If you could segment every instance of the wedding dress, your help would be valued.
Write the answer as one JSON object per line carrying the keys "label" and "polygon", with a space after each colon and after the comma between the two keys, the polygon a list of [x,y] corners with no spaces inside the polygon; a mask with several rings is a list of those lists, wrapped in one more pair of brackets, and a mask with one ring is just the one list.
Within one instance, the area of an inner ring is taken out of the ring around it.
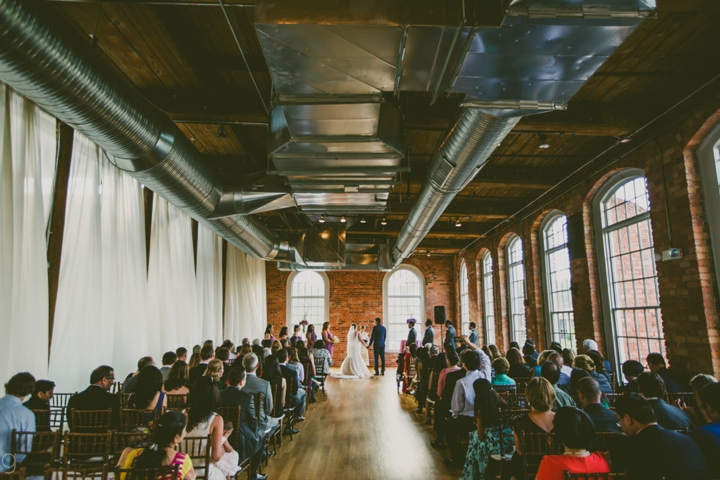
{"label": "wedding dress", "polygon": [[347,356],[343,362],[340,369],[340,374],[331,376],[338,378],[366,378],[372,376],[366,365],[361,353],[361,349],[365,348],[362,344],[360,332],[353,326],[351,326],[348,336]]}

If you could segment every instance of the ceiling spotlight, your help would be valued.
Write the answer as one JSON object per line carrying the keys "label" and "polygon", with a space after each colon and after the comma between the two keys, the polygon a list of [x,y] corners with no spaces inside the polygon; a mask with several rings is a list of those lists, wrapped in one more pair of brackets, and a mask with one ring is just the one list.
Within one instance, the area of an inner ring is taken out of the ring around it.
{"label": "ceiling spotlight", "polygon": [[346,221],[347,221],[345,216],[343,215],[340,220],[341,223],[346,223]]}
{"label": "ceiling spotlight", "polygon": [[459,218],[458,218],[455,223],[455,227],[461,227],[462,225],[462,224]]}
{"label": "ceiling spotlight", "polygon": [[545,149],[549,148],[550,146],[547,142],[547,138],[545,134],[539,134],[539,143],[538,148]]}
{"label": "ceiling spotlight", "polygon": [[430,251],[431,250],[427,250],[426,252],[426,256],[429,257],[431,256]]}
{"label": "ceiling spotlight", "polygon": [[365,224],[366,222],[366,221],[365,217],[361,217],[360,222],[361,224]]}
{"label": "ceiling spotlight", "polygon": [[619,142],[622,143],[628,143],[632,141],[633,140],[629,137],[620,137]]}
{"label": "ceiling spotlight", "polygon": [[224,129],[224,125],[221,125],[218,130],[216,134],[216,137],[221,138],[226,138],[227,136],[227,135]]}
{"label": "ceiling spotlight", "polygon": [[380,223],[384,226],[388,224],[386,217],[383,217]]}
{"label": "ceiling spotlight", "polygon": [[323,215],[322,214],[319,220],[319,223],[325,223],[325,216]]}

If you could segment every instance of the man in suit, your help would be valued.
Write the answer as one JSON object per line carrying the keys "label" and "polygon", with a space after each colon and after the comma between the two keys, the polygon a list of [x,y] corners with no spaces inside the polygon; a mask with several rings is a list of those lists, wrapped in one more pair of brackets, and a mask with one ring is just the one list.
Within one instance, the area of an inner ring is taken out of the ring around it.
{"label": "man in suit", "polygon": [[141,358],[138,362],[136,371],[128,376],[123,383],[123,393],[134,393],[136,388],[137,380],[137,376],[141,370],[149,366],[155,366],[154,358],[147,356]]}
{"label": "man in suit", "polygon": [[265,432],[260,430],[255,410],[254,395],[242,390],[246,382],[246,374],[244,369],[236,367],[231,369],[228,376],[228,387],[220,392],[220,401],[222,407],[233,407],[240,406],[240,422],[238,436],[238,445],[233,445],[238,451],[241,461],[251,457],[251,477],[257,480],[265,480],[268,475],[258,475],[257,472],[262,458],[265,436]]}
{"label": "man in suit", "polygon": [[114,368],[104,365],[95,369],[92,373],[90,379],[91,384],[87,389],[80,393],[75,394],[69,399],[67,407],[67,419],[69,428],[76,432],[83,433],[81,428],[74,428],[72,422],[72,410],[101,410],[112,409],[111,416],[111,429],[115,430],[120,428],[120,411],[121,407],[120,396],[109,393],[109,391],[115,381]]}
{"label": "man in suit", "polygon": [[703,415],[709,423],[706,425],[695,428],[690,435],[693,440],[697,443],[709,463],[711,478],[720,478],[720,383],[711,383],[703,387],[700,393],[700,398],[696,400]]}
{"label": "man in suit", "polygon": [[372,347],[374,344],[374,356],[375,374],[376,376],[380,374],[378,371],[379,361],[382,361],[381,375],[384,375],[386,362],[385,361],[385,351],[386,329],[382,324],[381,320],[379,317],[375,319],[375,325],[372,331],[368,347]]}
{"label": "man in suit", "polygon": [[561,407],[568,406],[576,407],[576,404],[572,397],[566,392],[558,387],[558,383],[561,371],[559,365],[552,361],[546,361],[541,367],[541,376],[550,382],[556,395],[556,399],[552,410],[556,410]]}
{"label": "man in suit", "polygon": [[40,431],[50,431],[50,426],[49,422],[50,418],[50,408],[49,401],[53,398],[55,383],[49,380],[38,380],[35,384],[35,388],[29,400],[23,403],[26,408],[35,411],[46,412],[46,415],[41,415],[39,419],[36,413],[36,428]]}
{"label": "man in suit", "polygon": [[470,330],[470,334],[468,336],[468,340],[474,345],[478,345],[478,341],[479,337],[476,328],[476,323],[474,322],[470,322],[469,325]]}
{"label": "man in suit", "polygon": [[434,344],[434,331],[433,324],[431,319],[427,319],[425,323],[426,328],[422,342],[423,347],[428,344]]}
{"label": "man in suit", "polygon": [[414,327],[415,327],[415,320],[411,319],[407,321],[407,322],[409,329],[409,330],[406,342],[406,346],[408,346],[408,347],[412,344],[417,344],[417,333]]}
{"label": "man in suit", "polygon": [[305,420],[303,416],[306,406],[306,399],[307,393],[305,389],[298,386],[298,372],[296,367],[287,363],[288,353],[287,349],[281,349],[276,354],[279,362],[282,375],[286,380],[287,388],[287,394],[286,401],[291,407],[295,407],[296,418],[300,422]]}
{"label": "man in suit", "polygon": [[597,381],[591,377],[586,377],[579,380],[577,384],[577,395],[579,403],[582,408],[590,417],[595,427],[595,432],[621,432],[615,413],[604,406],[600,401],[602,393],[599,385]]}
{"label": "man in suit", "polygon": [[655,373],[645,372],[637,377],[637,382],[639,393],[647,399],[653,410],[657,419],[657,423],[664,428],[671,430],[689,430],[693,428],[692,420],[688,414],[679,408],[668,404],[665,400],[666,396],[665,386],[660,376]]}
{"label": "man in suit", "polygon": [[203,375],[207,368],[208,364],[214,357],[214,350],[212,346],[206,345],[201,349],[200,356],[200,360],[199,364],[194,367],[190,368],[189,373],[189,386],[192,386]]}
{"label": "man in suit", "polygon": [[163,376],[163,382],[166,381],[171,369],[172,369],[173,364],[178,360],[176,352],[168,351],[163,355],[162,360],[162,364],[163,366],[159,369]]}
{"label": "man in suit", "polygon": [[627,360],[622,365],[622,371],[627,383],[618,390],[623,393],[638,392],[637,381],[637,377],[644,372],[644,367],[638,360]]}
{"label": "man in suit", "polygon": [[444,348],[447,352],[447,350],[456,349],[456,331],[453,325],[451,320],[448,319],[444,322],[447,329],[446,337],[444,343]]}
{"label": "man in suit", "polygon": [[647,400],[637,393],[630,393],[616,399],[615,410],[621,429],[629,438],[617,452],[611,452],[613,460],[613,470],[626,470],[630,479],[654,479],[663,478],[667,480],[680,479],[688,480],[708,478],[708,465],[700,449],[690,436],[666,429],[657,424],[655,413]]}
{"label": "man in suit", "polygon": [[651,353],[647,356],[646,360],[650,371],[659,375],[664,382],[666,391],[672,393],[689,391],[688,382],[679,375],[674,372],[667,369],[664,357],[658,353]]}
{"label": "man in suit", "polygon": [[272,432],[278,427],[278,419],[274,417],[270,416],[268,412],[272,412],[274,407],[272,392],[270,383],[258,377],[256,373],[259,363],[258,357],[253,353],[249,353],[243,356],[242,365],[246,374],[246,378],[245,383],[241,390],[251,394],[260,392],[263,396],[264,400],[261,411],[258,415],[259,421],[259,428],[268,434]]}

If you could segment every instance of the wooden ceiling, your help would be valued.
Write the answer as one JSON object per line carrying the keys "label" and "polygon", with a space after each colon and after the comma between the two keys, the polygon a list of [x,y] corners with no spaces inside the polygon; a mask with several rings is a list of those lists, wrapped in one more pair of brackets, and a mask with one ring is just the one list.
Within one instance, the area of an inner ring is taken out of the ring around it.
{"label": "wooden ceiling", "polygon": [[[713,0],[658,0],[658,16],[643,23],[573,98],[567,111],[525,117],[499,146],[479,174],[452,203],[419,248],[438,254],[454,254],[496,225],[520,211],[581,166],[609,149],[624,146],[618,141],[640,129],[720,74],[720,52],[717,29],[720,24],[720,2]],[[265,182],[264,173],[268,168],[266,137],[267,110],[273,85],[254,27],[255,9],[251,1],[225,0],[227,14],[245,55],[244,61],[218,2],[192,0],[195,5],[183,5],[182,0],[77,1],[59,1],[51,4],[70,29],[95,45],[95,50],[142,95],[166,112],[228,183],[241,183],[250,178]],[[356,223],[348,229],[349,241],[385,242],[397,235],[423,181],[425,166],[456,119],[460,97],[442,98],[432,107],[429,94],[401,92],[397,99],[390,94],[386,100],[396,102],[404,114],[405,141],[411,170],[392,191],[387,226],[380,225],[380,217],[367,216],[367,224]],[[288,210],[262,216],[269,227],[288,230],[304,228],[311,221],[302,214]],[[717,96],[720,89],[715,81],[697,95]],[[546,135],[549,148],[539,149],[541,133]]]}

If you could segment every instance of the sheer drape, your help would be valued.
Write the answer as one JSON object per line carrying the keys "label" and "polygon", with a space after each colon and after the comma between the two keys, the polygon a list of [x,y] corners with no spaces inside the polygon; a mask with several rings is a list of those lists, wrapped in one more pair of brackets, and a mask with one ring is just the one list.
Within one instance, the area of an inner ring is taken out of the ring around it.
{"label": "sheer drape", "polygon": [[197,291],[190,217],[155,194],[154,201],[151,234],[150,259],[148,275],[148,353],[157,359],[166,351],[174,350],[181,346],[191,349],[200,339],[202,328],[199,320],[196,296]]}
{"label": "sheer drape", "polygon": [[199,318],[202,324],[201,337],[194,338],[193,345],[205,340],[212,339],[217,344],[223,340],[222,308],[222,239],[202,225],[198,225],[196,277],[198,297],[198,306]]}
{"label": "sheer drape", "polygon": [[113,366],[119,377],[133,370],[138,358],[145,354],[147,339],[144,320],[146,276],[143,204],[140,187],[136,181],[107,162],[98,146],[76,131],[74,138],[72,161],[68,189],[61,265],[50,362],[50,376],[62,391],[74,391],[86,387],[91,370],[104,363]]}
{"label": "sheer drape", "polygon": [[43,198],[52,198],[52,179],[49,183],[42,180],[54,175],[55,154],[54,149],[54,120],[29,101],[0,82],[0,379],[4,382],[17,371],[30,371],[38,378],[45,378],[47,371],[48,320],[48,291],[45,231],[46,217]]}
{"label": "sheer drape", "polygon": [[256,259],[229,244],[227,250],[225,314],[225,337],[231,339],[234,343],[239,344],[242,338],[262,338],[267,320],[266,297],[266,276],[265,272],[266,264],[263,260]]}

